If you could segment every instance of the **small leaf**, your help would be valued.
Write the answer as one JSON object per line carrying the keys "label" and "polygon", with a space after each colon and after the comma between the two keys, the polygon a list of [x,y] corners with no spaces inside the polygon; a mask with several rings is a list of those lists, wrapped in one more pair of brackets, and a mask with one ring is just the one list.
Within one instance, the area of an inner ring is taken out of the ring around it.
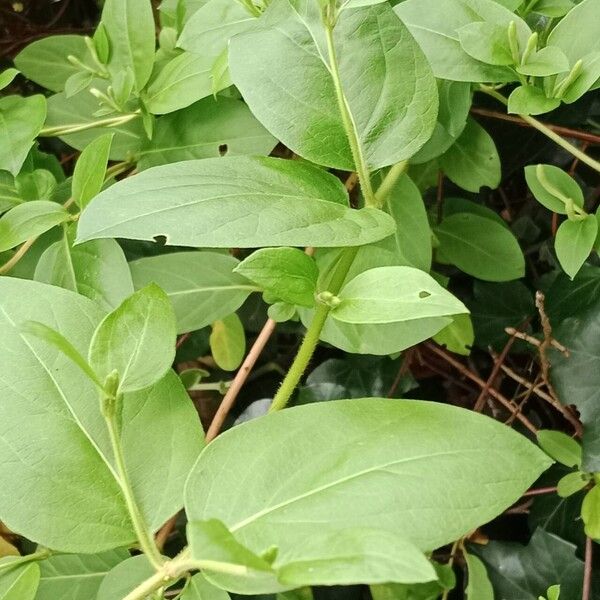
{"label": "small leaf", "polygon": [[560,100],[555,98],[548,98],[542,89],[529,85],[523,85],[514,89],[511,93],[508,99],[508,112],[513,114],[534,115],[541,114],[552,111],[560,105]]}
{"label": "small leaf", "polygon": [[293,248],[264,248],[253,253],[236,267],[235,271],[258,285],[271,296],[282,302],[309,307],[314,306],[315,300],[315,293],[318,275],[318,269],[314,260],[299,249]]}
{"label": "small leaf", "polygon": [[578,492],[586,487],[589,483],[589,477],[586,477],[582,472],[576,472],[572,473],[569,473],[561,478],[558,482],[557,487],[557,493],[562,498],[566,498]]}
{"label": "small leaf", "polygon": [[40,200],[27,202],[16,206],[4,214],[0,219],[0,252],[13,248],[29,239],[40,235],[53,227],[70,219],[70,215],[66,209],[54,202]]}
{"label": "small leaf", "polygon": [[468,584],[465,591],[467,600],[494,600],[494,594],[492,586],[488,577],[484,563],[476,556],[465,552],[464,557],[466,562],[468,573]]}
{"label": "small leaf", "polygon": [[230,600],[229,594],[225,591],[213,585],[199,572],[190,579],[183,593],[179,598],[179,600]]}
{"label": "small leaf", "polygon": [[464,189],[473,192],[478,192],[481,187],[486,186],[494,189],[499,185],[501,178],[501,170],[500,161],[493,138],[474,120],[469,117],[465,128],[460,137],[440,159],[443,171],[452,181]]}
{"label": "small leaf", "polygon": [[565,72],[569,70],[569,60],[559,47],[547,46],[535,52],[530,55],[525,63],[517,67],[517,71],[524,75],[539,77],[543,77]]}
{"label": "small leaf", "polygon": [[20,72],[16,69],[12,68],[8,68],[1,72],[0,73],[0,90],[6,88],[14,79]]}
{"label": "small leaf", "polygon": [[600,487],[595,485],[585,496],[582,504],[581,515],[585,525],[585,532],[587,536],[595,540],[600,539]]}
{"label": "small leaf", "polygon": [[114,600],[123,598],[140,584],[150,577],[155,573],[155,570],[144,554],[141,555],[133,556],[122,562],[116,565],[106,574],[99,587],[95,600]]}
{"label": "small leaf", "polygon": [[527,184],[532,193],[539,202],[548,209],[559,214],[567,214],[565,203],[561,198],[570,198],[578,207],[583,207],[584,201],[583,193],[576,181],[561,169],[555,166],[546,164],[542,165],[530,165],[525,168],[525,176]]}
{"label": "small leaf", "polygon": [[387,323],[419,320],[434,317],[448,316],[469,312],[458,299],[443,288],[429,275],[417,269],[399,266],[397,267],[382,267],[366,270],[344,285],[339,294],[339,304],[333,308],[331,315],[337,320],[352,323]]}
{"label": "small leaf", "polygon": [[90,345],[88,361],[102,382],[116,370],[119,377],[118,393],[131,392],[146,388],[161,379],[171,367],[175,353],[175,341],[176,333],[175,318],[167,295],[156,284],[151,284],[132,295],[116,309],[104,318],[95,331]]}
{"label": "small leaf", "polygon": [[[575,5],[572,0],[537,0],[533,6],[532,11],[551,18],[559,18],[565,16]],[[552,600],[550,597],[548,600]]]}
{"label": "small leaf", "polygon": [[471,23],[460,28],[457,31],[460,43],[465,52],[475,59],[488,64],[502,66],[514,64],[509,43],[508,31],[507,27],[483,21]]}
{"label": "small leaf", "polygon": [[57,182],[55,176],[49,171],[45,169],[36,169],[31,172],[22,172],[17,175],[14,180],[15,186],[21,198],[26,201],[39,200],[52,200],[57,188]]}
{"label": "small leaf", "polygon": [[34,562],[20,566],[14,567],[12,569],[0,571],[0,600],[35,600],[40,578],[40,566]]}
{"label": "small leaf", "polygon": [[79,71],[70,76],[65,83],[64,92],[66,98],[70,98],[90,86],[94,78],[94,75],[88,71]]}
{"label": "small leaf", "polygon": [[216,321],[212,324],[212,331],[210,337],[210,346],[213,357],[218,366],[222,369],[228,371],[233,371],[240,365],[244,357],[246,344],[245,337],[244,328],[238,316],[234,313],[220,320]]}
{"label": "small leaf", "polygon": [[593,248],[597,237],[598,229],[598,222],[595,215],[588,215],[582,220],[565,220],[559,227],[556,234],[555,243],[555,248],[558,259],[564,271],[573,279],[590,254]]}
{"label": "small leaf", "polygon": [[77,160],[73,174],[72,187],[72,194],[80,209],[84,209],[93,197],[99,193],[102,187],[105,177],[107,164],[110,153],[110,149],[114,135],[112,134],[106,134],[97,138],[88,145],[83,151]]}
{"label": "small leaf", "polygon": [[434,341],[439,344],[446,347],[450,351],[459,354],[467,356],[471,353],[471,348],[474,342],[474,331],[471,316],[467,314],[459,314],[454,317],[452,322],[433,337]]}
{"label": "small leaf", "polygon": [[548,430],[539,430],[537,434],[537,439],[540,446],[551,458],[568,467],[581,467],[582,461],[582,451],[581,446],[577,441],[560,431]]}

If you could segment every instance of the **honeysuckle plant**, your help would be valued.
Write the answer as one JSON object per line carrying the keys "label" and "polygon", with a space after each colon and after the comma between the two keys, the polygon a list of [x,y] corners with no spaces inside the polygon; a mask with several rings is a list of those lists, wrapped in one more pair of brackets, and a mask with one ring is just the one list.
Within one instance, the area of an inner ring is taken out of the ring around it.
{"label": "honeysuckle plant", "polygon": [[[287,600],[318,599],[340,586],[350,599],[518,598],[593,598],[591,541],[600,538],[598,395],[598,241],[596,113],[581,120],[590,131],[556,128],[551,116],[581,105],[597,107],[600,82],[600,0],[163,0],[104,0],[94,32],[43,36],[22,48],[0,73],[0,519],[9,550],[0,545],[1,600],[102,600],[272,598]],[[523,194],[535,197],[520,219],[490,203],[490,190],[500,190],[506,167],[484,113],[529,127],[540,136],[517,173]],[[544,510],[540,502],[574,502],[583,541],[576,549],[553,529],[552,515],[538,521],[528,546],[505,547],[482,530],[525,496],[524,510]],[[411,363],[441,373],[421,355],[429,350],[481,387],[474,404],[456,400],[449,385],[431,396],[411,378]],[[262,372],[269,375],[270,391],[228,420],[245,385]],[[487,380],[461,359],[475,348],[492,351],[493,366]],[[507,358],[513,343],[540,371],[534,382],[519,375]],[[218,397],[219,407],[202,424],[190,395]],[[520,385],[509,398],[496,387],[502,373]],[[569,567],[562,573],[544,571],[543,552]],[[528,565],[537,575],[506,574],[511,561]],[[287,340],[270,358],[261,360],[276,333]],[[533,393],[545,405],[532,416],[522,405]],[[553,160],[537,156],[545,141],[557,153]]]}

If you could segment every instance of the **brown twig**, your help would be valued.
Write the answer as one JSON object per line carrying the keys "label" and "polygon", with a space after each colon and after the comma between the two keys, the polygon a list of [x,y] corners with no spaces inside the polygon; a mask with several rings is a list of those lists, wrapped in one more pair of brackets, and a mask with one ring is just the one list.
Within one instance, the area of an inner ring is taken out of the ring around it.
{"label": "brown twig", "polygon": [[[600,136],[579,130],[547,123],[542,123],[547,127],[556,133],[561,135],[586,142],[595,145],[600,145]],[[475,107],[473,107],[470,112],[481,116],[510,122],[522,127],[531,128],[531,125],[519,117],[502,113],[497,111]]]}
{"label": "brown twig", "polygon": [[554,493],[558,490],[556,486],[548,486],[550,487],[534,488],[529,490],[523,493],[523,497],[542,495]]}
{"label": "brown twig", "polygon": [[584,573],[582,591],[582,600],[590,600],[592,588],[592,569],[593,547],[593,542],[591,538],[587,536],[585,546]]}
{"label": "brown twig", "polygon": [[[463,364],[456,360],[441,348],[430,342],[426,342],[425,347],[442,358],[465,376],[473,381],[483,389],[486,385],[486,382],[473,373]],[[488,394],[498,401],[530,431],[537,435],[537,428],[524,415],[520,413],[518,407],[499,392],[492,387],[489,387]]]}
{"label": "brown twig", "polygon": [[391,398],[394,394],[400,383],[403,377],[409,372],[410,368],[411,361],[416,347],[412,347],[407,350],[404,354],[401,365],[391,386],[386,397]]}

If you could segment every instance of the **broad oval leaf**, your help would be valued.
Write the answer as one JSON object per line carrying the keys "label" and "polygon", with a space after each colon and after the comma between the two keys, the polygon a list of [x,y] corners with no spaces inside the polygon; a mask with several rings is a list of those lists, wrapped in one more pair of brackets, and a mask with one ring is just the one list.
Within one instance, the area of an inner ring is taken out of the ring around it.
{"label": "broad oval leaf", "polygon": [[226,371],[233,371],[240,365],[244,357],[246,348],[246,343],[244,327],[239,317],[235,313],[216,321],[212,325],[212,331],[210,337],[210,346],[213,358],[218,367]]}
{"label": "broad oval leaf", "polygon": [[165,291],[171,302],[176,316],[178,333],[184,333],[203,328],[237,310],[251,293],[260,290],[242,276],[232,272],[240,262],[230,255],[213,252],[177,252],[151,257],[142,258],[129,263],[135,287],[139,289],[151,283],[156,283]]}
{"label": "broad oval leaf", "polygon": [[[254,113],[264,126],[287,146],[312,162],[346,170],[355,170],[352,154],[337,103],[323,27],[317,3],[306,0],[279,0],[272,4],[253,30],[234,37],[230,43],[230,68],[233,80]],[[396,163],[415,154],[429,138],[435,125],[438,101],[435,81],[425,58],[408,31],[387,4],[344,10],[340,15],[333,33],[343,91],[366,163],[372,169]]]}
{"label": "broad oval leaf", "polygon": [[405,322],[438,317],[445,317],[468,312],[464,304],[439,284],[428,274],[415,268],[402,266],[368,269],[344,285],[338,296],[341,302],[331,312],[332,317],[341,321],[360,324]]}
{"label": "broad oval leaf", "polygon": [[[23,323],[34,320],[60,331],[84,355],[94,330],[104,315],[94,302],[70,291],[40,283],[11,278],[0,278],[0,335],[6,354],[0,366],[0,394],[9,401],[0,403],[0,444],[5,460],[0,461],[0,518],[8,527],[45,546],[64,552],[98,552],[133,543],[135,536],[116,476],[110,441],[100,409],[97,390],[78,367],[53,346],[20,330]],[[202,433],[195,411],[176,374],[171,373],[147,391],[125,395],[122,437],[125,459],[136,498],[150,527],[155,530],[180,508],[184,480],[202,445]]]}
{"label": "broad oval leaf", "polygon": [[588,215],[582,220],[565,220],[559,227],[556,233],[555,242],[555,250],[559,261],[564,271],[573,279],[580,269],[590,254],[593,248],[597,237],[598,229],[598,221],[595,215]]}
{"label": "broad oval leaf", "polygon": [[372,208],[353,210],[348,207],[348,197],[340,181],[331,175],[313,166],[275,158],[238,156],[181,162],[154,168],[115,184],[97,196],[82,214],[78,228],[78,242],[99,238],[122,237],[141,240],[151,240],[164,235],[167,244],[198,247],[318,246],[324,247],[353,246],[371,243],[392,234],[395,228],[393,220],[383,212]]}
{"label": "broad oval leaf", "polygon": [[[414,543],[420,549],[427,552],[456,539],[488,521],[512,504],[551,463],[545,454],[519,434],[489,418],[448,405],[410,400],[360,399],[311,404],[273,413],[232,428],[204,449],[188,479],[185,494],[186,512],[192,522],[216,518],[224,523],[240,543],[259,555],[277,548],[276,559],[283,564],[292,556],[297,561],[302,552],[298,547],[314,535],[340,532],[357,527],[384,528]],[[213,575],[213,581],[221,581],[221,576]]]}

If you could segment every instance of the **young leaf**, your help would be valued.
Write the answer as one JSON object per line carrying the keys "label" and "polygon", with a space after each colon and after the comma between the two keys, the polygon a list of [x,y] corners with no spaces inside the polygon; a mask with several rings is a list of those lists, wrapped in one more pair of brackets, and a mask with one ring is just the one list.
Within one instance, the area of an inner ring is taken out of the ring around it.
{"label": "young leaf", "polygon": [[[289,0],[279,0],[270,6],[252,30],[234,37],[230,42],[229,62],[232,78],[251,110],[269,131],[296,153],[317,164],[348,170],[356,169],[337,100],[331,65],[333,58],[325,47],[325,32],[317,2],[301,2],[297,10]],[[333,32],[333,46],[338,60],[342,90],[366,166],[371,169],[390,165],[413,156],[429,138],[434,128],[437,109],[437,97],[435,80],[421,51],[388,3],[342,11]]]}
{"label": "young leaf", "polygon": [[560,198],[570,198],[578,207],[583,207],[584,201],[583,193],[576,181],[561,169],[552,165],[542,164],[544,165],[530,165],[525,168],[525,179],[530,190],[536,199],[544,206],[550,210],[559,214],[567,214],[564,200]]}
{"label": "young leaf", "polygon": [[[270,414],[227,431],[207,447],[189,476],[186,488],[186,510],[191,522],[212,518],[220,519],[241,543],[257,555],[270,554],[275,546],[277,565],[313,558],[306,542],[314,536],[337,533],[358,527],[390,530],[425,551],[444,545],[494,517],[506,507],[511,505],[551,462],[525,438],[487,417],[443,404],[405,400],[365,399],[311,404]],[[252,579],[212,574],[210,579],[219,585],[226,580],[228,588],[252,585]],[[236,501],[231,501],[231,492],[243,479],[245,494]],[[248,474],[248,455],[253,456],[252,476]],[[318,426],[319,436],[305,436]],[[477,503],[465,501],[477,497]],[[271,490],[266,500],[264,490]]]}
{"label": "young leaf", "polygon": [[589,90],[598,87],[598,81],[600,78],[600,50],[590,53],[582,57],[580,65],[579,74],[574,81],[558,94],[563,102],[570,104],[576,101],[580,98]]}
{"label": "young leaf", "polygon": [[466,562],[468,573],[468,584],[465,591],[467,600],[494,600],[494,592],[486,571],[484,563],[476,556],[465,552],[464,557]]}
{"label": "young leaf", "polygon": [[35,95],[24,98],[20,96],[7,96],[0,99],[0,170],[6,170],[16,176],[20,170],[35,139],[42,127],[46,116],[46,101],[43,95]]}
{"label": "young leaf", "polygon": [[14,79],[20,72],[16,69],[12,68],[8,68],[1,72],[0,73],[0,90],[6,88]]}
{"label": "young leaf", "polygon": [[537,434],[537,439],[540,446],[551,458],[568,467],[581,467],[582,459],[582,450],[580,445],[577,441],[560,431],[546,430],[539,430]]}
{"label": "young leaf", "polygon": [[190,161],[157,167],[115,184],[96,197],[83,213],[78,226],[78,241],[110,237],[152,240],[157,236],[166,236],[166,244],[200,247],[320,246],[325,247],[357,246],[379,240],[393,233],[395,227],[392,219],[381,211],[369,208],[358,210],[348,208],[348,196],[338,179],[315,167],[294,161],[271,158],[239,156]]}
{"label": "young leaf", "polygon": [[159,285],[169,298],[176,316],[178,333],[184,333],[202,328],[235,312],[252,292],[260,290],[243,277],[233,272],[239,261],[227,254],[194,251],[172,253],[139,259],[130,263],[130,267],[135,288],[139,289],[153,282]]}
{"label": "young leaf", "polygon": [[578,471],[576,472],[568,473],[559,480],[557,486],[557,494],[562,498],[566,498],[578,492],[583,489],[589,484],[590,480],[586,475]]}
{"label": "young leaf", "polygon": [[537,51],[532,53],[527,59],[525,63],[517,67],[517,71],[524,75],[540,77],[548,76],[564,72],[569,70],[569,60],[559,47],[547,46]]}
{"label": "young leaf", "polygon": [[220,320],[215,321],[212,325],[212,331],[210,337],[210,346],[213,358],[218,366],[225,371],[234,371],[241,363],[245,354],[246,344],[244,328],[238,316],[234,313]]}
{"label": "young leaf", "polygon": [[131,555],[124,549],[117,549],[98,554],[59,554],[51,556],[39,563],[41,577],[35,600],[81,600],[85,598],[95,598],[102,580],[113,567],[127,559]]}
{"label": "young leaf", "polygon": [[483,280],[499,282],[522,278],[525,272],[525,260],[517,239],[506,227],[484,217],[471,213],[456,213],[445,218],[434,230],[440,244],[436,258],[441,262],[453,264],[466,273]]}
{"label": "young leaf", "polygon": [[585,532],[587,536],[595,540],[600,538],[600,487],[596,484],[585,496],[582,505],[581,512],[581,516],[585,525]]}
{"label": "young leaf", "polygon": [[38,564],[34,563],[29,563],[0,573],[0,600],[35,600],[40,578],[40,569]]}
{"label": "young leaf", "polygon": [[15,65],[27,78],[47,89],[56,92],[62,91],[67,80],[76,73],[80,72],[80,68],[68,60],[69,55],[82,62],[86,62],[89,57],[89,52],[83,36],[77,35],[52,35],[37,40],[26,46],[14,59]]}
{"label": "young leaf", "polygon": [[352,323],[387,323],[408,321],[453,315],[468,312],[465,306],[455,297],[438,284],[431,276],[417,269],[399,266],[374,268],[360,274],[344,285],[338,296],[339,304],[333,308],[331,315],[337,320]]}
{"label": "young leaf", "polygon": [[598,229],[598,222],[595,215],[588,215],[582,220],[565,220],[559,227],[556,234],[555,243],[555,250],[559,261],[564,271],[573,279],[591,252],[597,237]]}
{"label": "young leaf", "polygon": [[174,314],[167,295],[155,284],[150,284],[129,297],[116,309],[104,318],[94,333],[89,350],[89,362],[102,382],[115,370],[118,374],[118,393],[138,391],[146,388],[160,380],[171,367],[175,354],[176,327]]}
{"label": "young leaf", "polygon": [[452,181],[464,189],[473,192],[478,192],[483,185],[494,189],[499,185],[501,178],[501,168],[499,156],[494,142],[490,135],[473,119],[469,117],[465,128],[458,139],[440,159],[440,163],[443,171]]}
{"label": "young leaf", "polygon": [[414,36],[430,62],[436,77],[450,80],[472,82],[508,82],[516,79],[514,72],[506,66],[489,65],[475,59],[464,51],[460,44],[458,30],[462,27],[475,23],[483,22],[507,29],[511,21],[515,22],[519,44],[524,49],[531,31],[525,22],[499,3],[489,0],[471,0],[467,3],[462,0],[407,0],[396,5],[395,10]]}
{"label": "young leaf", "polygon": [[503,66],[513,64],[514,60],[509,46],[508,27],[482,21],[471,23],[459,28],[457,32],[460,44],[465,52],[477,60],[487,64]]}
{"label": "young leaf", "polygon": [[[0,513],[7,526],[32,540],[58,551],[93,553],[131,544],[135,537],[113,464],[113,457],[95,387],[74,363],[51,344],[21,333],[20,325],[28,321],[37,321],[60,332],[82,354],[86,352],[95,328],[104,315],[96,304],[83,296],[53,286],[4,276],[0,281],[0,337],[5,348],[11,349],[0,364],[0,395],[11,398],[10,402],[0,403],[0,436],[10,451],[11,460],[0,461],[0,479],[6,484],[0,488]],[[177,376],[171,372],[152,388],[124,396],[121,439],[131,482],[145,519],[151,529],[156,530],[181,507],[181,496],[185,477],[202,446],[202,433],[195,410]]]}
{"label": "young leaf", "polygon": [[114,134],[107,134],[99,137],[92,141],[83,151],[77,160],[73,174],[72,187],[72,194],[80,209],[84,209],[92,198],[100,192],[105,178],[107,164],[110,153],[110,149]]}
{"label": "young leaf", "polygon": [[432,338],[440,345],[444,346],[451,352],[467,356],[471,353],[471,349],[474,343],[475,338],[471,316],[467,314],[459,314],[454,317],[451,323],[439,332]]}
{"label": "young leaf", "polygon": [[221,155],[269,155],[277,142],[252,114],[245,103],[237,99],[218,96],[215,100],[212,96],[201,100],[188,107],[157,119],[153,137],[142,149],[139,154],[138,169],[142,170],[153,166],[185,160],[217,157]]}
{"label": "young leaf", "polygon": [[131,556],[126,560],[114,566],[107,574],[101,582],[95,600],[112,600],[125,598],[125,596],[141,583],[152,576],[156,571],[144,554],[135,556]]}
{"label": "young leaf", "polygon": [[102,22],[110,47],[110,57],[107,66],[113,78],[127,68],[133,72],[136,91],[141,91],[151,75],[154,60],[155,42],[155,26],[152,11],[152,6],[150,0],[105,0],[102,14]]}
{"label": "young leaf", "polygon": [[297,248],[264,248],[253,253],[236,267],[235,271],[260,286],[268,295],[286,303],[309,307],[314,306],[318,273],[318,269],[314,260],[309,256]]}
{"label": "young leaf", "polygon": [[235,35],[239,34],[251,28],[256,18],[241,2],[232,2],[228,0],[210,0],[192,15],[185,25],[178,40],[178,46],[191,52],[216,57],[227,48],[229,40]]}
{"label": "young leaf", "polygon": [[40,200],[27,202],[16,206],[5,213],[0,219],[0,252],[13,248],[29,239],[37,236],[47,231],[53,227],[70,219],[70,215],[64,207],[54,202]]}
{"label": "young leaf", "polygon": [[514,89],[511,93],[508,99],[508,113],[527,115],[534,115],[541,114],[552,111],[560,105],[560,100],[555,98],[548,98],[542,89],[529,85],[523,85]]}
{"label": "young leaf", "polygon": [[109,312],[119,306],[134,290],[130,272],[123,251],[115,240],[96,240],[72,247],[69,234],[65,234],[61,240],[49,246],[40,257],[35,269],[34,280],[75,291],[93,300],[101,306],[104,311]]}
{"label": "young leaf", "polygon": [[225,591],[213,585],[199,572],[190,579],[183,593],[180,597],[180,600],[230,600],[229,594]]}

